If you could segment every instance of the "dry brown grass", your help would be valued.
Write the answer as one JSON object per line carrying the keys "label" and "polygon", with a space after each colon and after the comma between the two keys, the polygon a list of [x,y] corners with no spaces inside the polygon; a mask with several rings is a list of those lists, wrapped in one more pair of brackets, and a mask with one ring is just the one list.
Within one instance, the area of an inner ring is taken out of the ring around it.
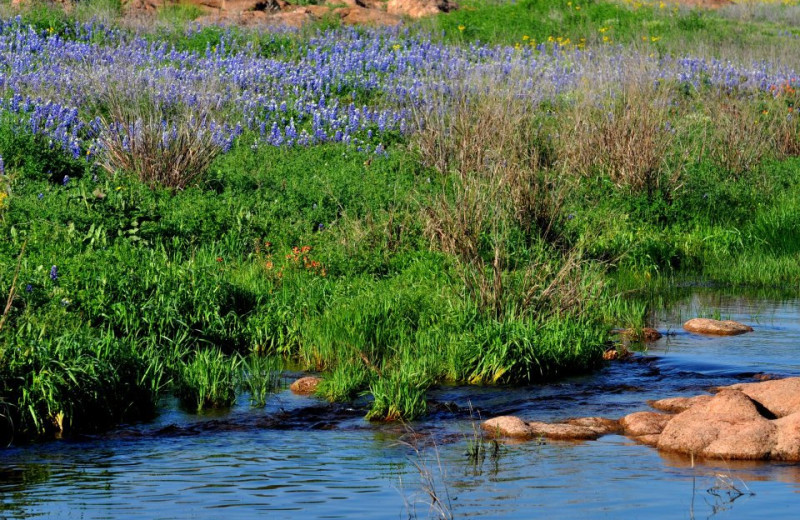
{"label": "dry brown grass", "polygon": [[[457,266],[467,288],[482,309],[492,311],[499,316],[509,308],[505,284],[515,266],[509,266],[508,235],[514,227],[521,228],[531,244],[538,241],[557,242],[559,238],[555,228],[560,216],[566,187],[547,166],[550,156],[546,129],[527,102],[501,92],[495,92],[490,97],[469,101],[466,95],[446,110],[427,113],[418,121],[420,128],[416,141],[424,162],[442,172],[443,191],[433,204],[425,208],[426,234],[438,248],[458,259]],[[534,271],[543,267],[534,262],[525,268]]]}
{"label": "dry brown grass", "polygon": [[146,100],[131,100],[109,93],[107,101],[111,124],[104,120],[101,143],[105,151],[101,165],[112,174],[121,171],[134,174],[143,182],[152,187],[159,186],[180,190],[196,182],[222,150],[214,141],[212,134],[204,120],[187,111],[171,115],[167,123],[165,111]]}
{"label": "dry brown grass", "polygon": [[713,161],[728,171],[736,178],[740,177],[753,169],[765,158],[774,153],[774,128],[751,100],[732,97],[713,100],[709,99],[706,105],[708,116],[713,123],[713,131],[710,136],[708,154]]}
{"label": "dry brown grass", "polygon": [[608,104],[598,104],[592,101],[577,102],[563,119],[559,153],[561,166],[564,172],[584,176],[607,174],[617,187],[652,195],[658,190],[678,185],[677,173],[669,174],[664,160],[673,141],[674,134],[667,124],[669,120],[669,98],[666,92],[653,87],[634,84],[625,86]]}

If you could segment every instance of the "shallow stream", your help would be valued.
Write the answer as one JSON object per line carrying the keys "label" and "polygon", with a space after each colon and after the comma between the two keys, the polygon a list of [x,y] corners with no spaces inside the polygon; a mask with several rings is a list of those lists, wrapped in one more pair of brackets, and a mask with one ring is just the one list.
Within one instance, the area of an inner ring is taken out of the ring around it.
{"label": "shallow stream", "polygon": [[[721,463],[710,465],[663,454],[616,434],[586,443],[533,442],[483,445],[486,451],[478,459],[467,456],[478,417],[511,414],[542,421],[581,416],[617,417],[647,408],[645,400],[700,393],[709,387],[753,380],[753,374],[800,375],[800,300],[750,299],[703,291],[688,295],[654,318],[658,329],[667,335],[630,361],[612,363],[592,375],[539,386],[519,388],[444,387],[431,392],[434,411],[422,421],[407,426],[371,424],[363,420],[364,409],[330,405],[284,391],[272,397],[264,410],[252,410],[244,398],[234,409],[218,415],[190,416],[168,401],[155,422],[121,428],[104,435],[0,450],[0,518],[164,519],[313,518],[438,518],[438,510],[431,511],[429,489],[434,489],[442,509],[456,517],[505,518],[771,518],[797,518],[800,501],[800,465],[773,463]],[[710,338],[684,333],[679,325],[687,318],[713,314],[751,324],[756,331],[740,337]]]}

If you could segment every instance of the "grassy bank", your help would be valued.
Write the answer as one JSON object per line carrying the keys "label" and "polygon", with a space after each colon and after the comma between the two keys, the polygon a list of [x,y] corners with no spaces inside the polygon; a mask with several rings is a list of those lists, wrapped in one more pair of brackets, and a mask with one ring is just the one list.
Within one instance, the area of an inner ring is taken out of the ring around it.
{"label": "grassy bank", "polygon": [[[696,19],[723,27],[780,27],[780,20],[589,1],[581,6],[523,1],[483,11],[477,4],[427,23],[444,27],[445,43],[425,36],[431,25],[405,30],[329,29],[264,33],[232,29],[173,26],[161,32],[138,33],[112,25],[81,24],[53,10],[34,10],[0,28],[6,80],[0,115],[0,235],[0,292],[6,302],[0,324],[0,421],[7,439],[23,440],[100,429],[153,415],[159,397],[172,392],[192,411],[226,406],[247,393],[255,406],[263,405],[284,363],[324,374],[319,396],[339,402],[370,395],[369,419],[410,419],[426,413],[426,389],[438,383],[504,384],[542,381],[598,367],[612,327],[644,326],[646,305],[623,295],[671,275],[796,291],[799,280],[800,127],[795,114],[797,77],[785,62],[713,61],[677,47],[649,48],[685,33],[715,35],[689,23]],[[576,17],[571,34],[540,40],[557,17]],[[577,36],[613,18],[614,42]],[[654,41],[642,42],[641,26],[663,28]],[[745,56],[733,47],[721,49],[740,61]],[[761,51],[779,55],[768,38]],[[511,45],[477,45],[475,38]]]}

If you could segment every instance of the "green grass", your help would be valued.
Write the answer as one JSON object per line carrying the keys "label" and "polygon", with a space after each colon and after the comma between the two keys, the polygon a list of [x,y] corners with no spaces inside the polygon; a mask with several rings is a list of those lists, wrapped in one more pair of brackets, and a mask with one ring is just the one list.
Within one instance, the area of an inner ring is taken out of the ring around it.
{"label": "green grass", "polygon": [[[433,249],[423,233],[422,206],[440,189],[424,180],[433,173],[422,167],[415,155],[398,149],[388,157],[371,160],[342,145],[290,150],[264,148],[255,152],[243,146],[216,160],[201,184],[179,192],[146,186],[133,177],[111,176],[50,154],[47,147],[8,124],[0,127],[0,152],[6,160],[10,192],[0,216],[0,230],[11,239],[0,244],[3,258],[16,258],[25,244],[14,303],[0,338],[3,360],[2,394],[19,439],[97,428],[101,425],[148,416],[163,393],[173,391],[190,410],[229,406],[241,385],[260,406],[273,386],[271,362],[248,356],[242,378],[239,357],[253,351],[276,355],[327,374],[319,393],[332,400],[348,400],[365,391],[375,399],[370,418],[412,418],[424,413],[426,388],[437,381],[532,380],[591,367],[605,339],[601,306],[592,307],[592,342],[570,337],[577,329],[563,328],[563,346],[546,347],[557,321],[530,319],[517,323],[519,337],[545,328],[544,341],[503,350],[503,339],[483,351],[497,317],[484,314],[464,291],[451,258]],[[10,292],[14,265],[2,263],[0,293]],[[85,414],[101,405],[104,412],[94,419]],[[521,365],[540,355],[533,371]],[[51,267],[56,265],[57,279],[50,279]],[[545,261],[560,263],[557,253]],[[71,175],[66,187],[59,179]]]}
{"label": "green grass", "polygon": [[177,370],[177,378],[176,393],[183,405],[192,410],[199,412],[205,409],[227,407],[231,406],[235,401],[239,370],[241,361],[238,356],[226,356],[220,349],[208,348],[195,351],[190,359],[179,364]]}
{"label": "green grass", "polygon": [[[388,135],[389,156],[370,158],[342,144],[288,149],[239,145],[214,160],[184,191],[146,184],[130,171],[112,175],[54,152],[43,140],[20,131],[14,120],[0,117],[0,150],[7,173],[0,182],[0,277],[0,295],[16,294],[0,331],[0,426],[5,437],[20,441],[102,429],[118,423],[151,417],[161,396],[175,394],[190,411],[230,407],[243,390],[255,406],[263,406],[275,388],[282,364],[323,373],[317,395],[335,402],[365,397],[371,402],[368,419],[407,420],[425,414],[427,389],[436,384],[509,384],[548,380],[597,368],[614,327],[641,327],[653,302],[677,280],[699,280],[741,287],[775,288],[795,295],[800,281],[800,158],[773,139],[743,139],[742,120],[775,131],[769,113],[785,114],[784,100],[721,98],[710,91],[689,92],[668,84],[656,93],[672,101],[661,116],[675,122],[675,137],[658,144],[657,166],[634,162],[634,174],[620,178],[619,166],[632,156],[599,156],[641,127],[652,92],[623,92],[606,119],[606,108],[561,100],[536,113],[510,103],[500,114],[488,103],[466,106],[466,137],[428,125],[430,133],[409,138]],[[742,21],[710,13],[666,11],[587,1],[577,10],[563,2],[530,1],[497,5],[467,3],[465,9],[433,19],[455,43],[475,40],[514,44],[557,37],[603,46],[602,35],[613,34],[613,42],[668,48],[680,40],[711,42],[734,38]],[[262,35],[210,26],[184,35],[179,29],[192,12],[168,13],[168,28],[147,36],[164,38],[179,49],[201,51],[222,44],[235,48],[252,44],[257,53],[288,56],[301,51],[306,35]],[[508,161],[500,175],[459,143],[481,142],[491,149],[493,128],[509,128],[503,149],[491,150]],[[63,30],[69,18],[38,4],[25,14],[40,30]],[[440,172],[422,151],[421,140],[430,139],[452,159]],[[737,104],[748,117],[724,123],[722,108]],[[781,23],[770,21],[753,26],[770,32]],[[588,125],[572,125],[577,106]],[[561,131],[570,139],[549,140],[545,133]],[[375,102],[374,93],[362,92],[359,102]],[[626,120],[629,105],[644,111]],[[795,127],[788,128],[789,144],[796,143]]]}
{"label": "green grass", "polygon": [[278,388],[282,366],[281,359],[275,356],[264,356],[254,351],[242,362],[242,372],[241,374],[242,386],[250,395],[250,404],[254,407],[262,407],[266,405],[268,395],[273,392]]}
{"label": "green grass", "polygon": [[552,47],[554,40],[569,41],[569,47],[617,44],[632,45],[658,54],[663,52],[720,55],[720,52],[750,55],[762,50],[766,57],[773,57],[777,48],[779,55],[789,57],[799,45],[791,38],[786,38],[786,33],[798,34],[793,17],[780,17],[782,6],[773,6],[771,10],[777,13],[774,19],[749,20],[744,12],[735,16],[708,10],[678,8],[667,3],[661,8],[659,2],[642,2],[640,7],[634,7],[634,2],[619,2],[604,0],[529,0],[489,2],[478,0],[465,0],[459,9],[422,22],[424,27],[454,43],[460,43],[478,40],[485,43],[526,46],[544,44]]}

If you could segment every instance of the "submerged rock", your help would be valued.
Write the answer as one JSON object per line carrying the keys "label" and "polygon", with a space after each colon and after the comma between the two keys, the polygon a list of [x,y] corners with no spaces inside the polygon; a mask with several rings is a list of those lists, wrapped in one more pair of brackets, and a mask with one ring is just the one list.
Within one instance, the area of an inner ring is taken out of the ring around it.
{"label": "submerged rock", "polygon": [[482,428],[493,435],[520,439],[539,438],[545,438],[555,440],[594,440],[604,435],[620,431],[619,421],[597,417],[570,419],[564,422],[551,423],[539,422],[527,422],[515,416],[501,416],[482,422]]}
{"label": "submerged rock", "polygon": [[663,336],[658,330],[649,327],[645,327],[639,330],[630,328],[628,329],[622,329],[615,332],[627,340],[633,342],[653,342],[662,338]]}
{"label": "submerged rock", "polygon": [[695,318],[684,323],[683,327],[686,331],[700,334],[724,336],[737,335],[753,331],[752,327],[735,321],[729,320],[724,321],[702,318]]}
{"label": "submerged rock", "polygon": [[752,376],[754,380],[759,381],[766,381],[770,380],[779,379],[779,376],[773,375],[775,374],[761,373],[757,373]]}
{"label": "submerged rock", "polygon": [[586,417],[584,418],[580,418],[568,419],[566,422],[567,424],[589,428],[602,435],[622,432],[622,426],[618,420],[611,419],[600,417]]}
{"label": "submerged rock", "polygon": [[322,381],[321,377],[307,376],[296,380],[290,386],[290,390],[294,393],[300,395],[311,395],[315,393],[318,386]]}
{"label": "submerged rock", "polygon": [[617,348],[616,347],[607,349],[603,354],[603,359],[607,361],[611,361],[624,360],[631,358],[634,354],[632,352],[623,346]]}

